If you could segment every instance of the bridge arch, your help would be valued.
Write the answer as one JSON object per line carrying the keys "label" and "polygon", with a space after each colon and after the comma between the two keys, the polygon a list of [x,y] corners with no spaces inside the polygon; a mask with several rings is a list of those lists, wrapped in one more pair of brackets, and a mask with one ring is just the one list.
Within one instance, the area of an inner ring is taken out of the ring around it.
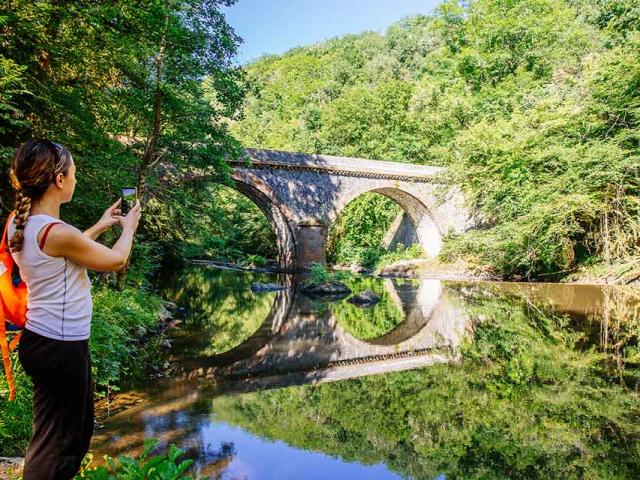
{"label": "bridge arch", "polygon": [[273,228],[276,238],[276,245],[278,253],[278,260],[280,268],[283,272],[294,272],[296,269],[297,249],[294,235],[285,216],[277,203],[264,192],[255,186],[234,177],[235,189],[251,200],[263,213]]}
{"label": "bridge arch", "polygon": [[332,225],[347,205],[361,196],[367,193],[379,193],[395,201],[408,216],[415,230],[420,246],[428,257],[436,257],[442,248],[443,231],[439,225],[429,207],[413,194],[397,186],[392,187],[384,186],[353,191],[343,198],[329,219]]}

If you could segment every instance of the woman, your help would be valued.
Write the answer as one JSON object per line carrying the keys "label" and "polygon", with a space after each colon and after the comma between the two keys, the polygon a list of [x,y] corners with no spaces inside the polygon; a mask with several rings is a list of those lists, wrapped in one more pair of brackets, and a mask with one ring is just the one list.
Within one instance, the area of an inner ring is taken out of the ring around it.
{"label": "woman", "polygon": [[[9,248],[29,291],[26,326],[19,345],[19,360],[33,383],[33,433],[27,449],[23,474],[24,480],[71,479],[77,474],[82,460],[88,450],[94,426],[93,387],[88,341],[92,314],[91,284],[86,270],[119,271],[127,261],[141,213],[139,200],[126,216],[121,216],[118,201],[108,208],[96,224],[83,232],[60,220],[60,205],[71,201],[76,184],[76,168],[68,150],[48,140],[29,140],[15,151],[9,175],[15,192],[15,216],[8,229]],[[118,222],[122,227],[121,236],[111,249],[95,241],[99,235]]]}

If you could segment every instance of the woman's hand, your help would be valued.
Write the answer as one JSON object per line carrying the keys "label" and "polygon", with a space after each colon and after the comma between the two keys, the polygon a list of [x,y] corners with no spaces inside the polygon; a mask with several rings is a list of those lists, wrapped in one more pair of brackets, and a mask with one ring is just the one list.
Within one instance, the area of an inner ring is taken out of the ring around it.
{"label": "woman's hand", "polygon": [[121,218],[121,210],[118,208],[122,199],[118,199],[115,203],[110,206],[103,214],[99,220],[91,227],[82,233],[93,240],[95,240],[105,231],[114,225],[120,222],[119,218]]}
{"label": "woman's hand", "polygon": [[117,222],[118,220],[123,229],[130,229],[133,233],[137,229],[140,217],[141,217],[141,210],[140,201],[141,200],[137,199],[135,204],[127,214],[125,217],[120,215],[116,216]]}
{"label": "woman's hand", "polygon": [[121,197],[117,201],[108,208],[105,211],[97,223],[101,226],[103,230],[107,230],[114,225],[120,223],[121,210],[118,208],[121,202]]}

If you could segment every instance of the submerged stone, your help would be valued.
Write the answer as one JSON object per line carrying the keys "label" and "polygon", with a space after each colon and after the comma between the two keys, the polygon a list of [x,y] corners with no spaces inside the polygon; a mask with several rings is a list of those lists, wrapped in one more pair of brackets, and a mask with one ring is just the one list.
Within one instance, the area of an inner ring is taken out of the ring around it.
{"label": "submerged stone", "polygon": [[338,281],[327,281],[329,282],[315,283],[308,284],[301,288],[303,292],[314,296],[331,297],[337,297],[342,298],[350,294],[351,290],[342,282]]}
{"label": "submerged stone", "polygon": [[371,290],[366,290],[358,294],[354,295],[347,300],[348,302],[361,307],[367,307],[372,306],[378,303],[381,299],[381,297]]}

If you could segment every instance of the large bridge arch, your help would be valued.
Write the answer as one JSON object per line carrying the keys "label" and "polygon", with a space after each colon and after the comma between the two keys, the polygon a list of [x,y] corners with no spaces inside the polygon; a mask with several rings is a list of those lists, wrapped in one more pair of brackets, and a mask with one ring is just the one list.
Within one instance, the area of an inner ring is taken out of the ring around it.
{"label": "large bridge arch", "polygon": [[237,191],[249,198],[263,213],[271,225],[276,237],[276,243],[278,254],[278,260],[280,268],[283,272],[294,272],[296,269],[297,249],[294,235],[281,208],[277,204],[274,200],[256,186],[239,179],[234,178],[235,187]]}

